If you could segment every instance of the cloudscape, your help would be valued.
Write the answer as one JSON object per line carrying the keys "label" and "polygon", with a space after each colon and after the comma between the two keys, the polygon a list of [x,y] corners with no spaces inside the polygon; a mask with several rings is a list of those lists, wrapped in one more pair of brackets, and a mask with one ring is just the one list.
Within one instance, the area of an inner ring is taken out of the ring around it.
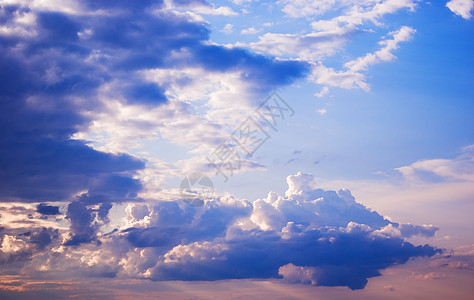
{"label": "cloudscape", "polygon": [[474,238],[472,234],[474,203],[474,168],[473,19],[474,1],[370,0],[351,1],[167,0],[66,0],[0,0],[0,299],[124,299],[137,298],[182,299],[470,299],[474,293]]}

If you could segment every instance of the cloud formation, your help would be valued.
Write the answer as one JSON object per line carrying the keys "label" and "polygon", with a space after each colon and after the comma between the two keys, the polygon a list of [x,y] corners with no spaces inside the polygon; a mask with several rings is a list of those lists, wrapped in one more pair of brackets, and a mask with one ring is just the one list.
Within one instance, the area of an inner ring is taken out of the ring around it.
{"label": "cloud formation", "polygon": [[[326,286],[346,286],[352,289],[364,288],[369,278],[380,275],[380,271],[393,265],[405,263],[412,257],[436,255],[442,251],[428,245],[416,246],[404,240],[404,236],[418,234],[430,236],[437,230],[432,226],[418,226],[395,223],[357,203],[348,190],[326,191],[316,188],[312,175],[299,173],[287,177],[288,189],[284,197],[271,191],[266,198],[257,200],[252,203],[229,196],[222,196],[208,201],[206,205],[198,209],[188,206],[181,202],[160,201],[153,204],[129,204],[127,210],[126,225],[107,234],[97,232],[91,219],[96,213],[79,202],[69,204],[68,215],[72,222],[71,237],[65,233],[60,237],[56,237],[50,248],[30,255],[30,262],[23,262],[23,269],[35,274],[45,275],[52,271],[77,276],[92,276],[146,278],[159,281],[168,280],[213,280],[245,278],[282,278],[289,281]],[[5,249],[12,253],[21,253],[28,243],[4,236]]]}
{"label": "cloud formation", "polygon": [[470,19],[472,15],[471,12],[473,10],[474,6],[474,1],[470,0],[450,0],[446,5],[452,12],[460,16],[465,19]]}
{"label": "cloud formation", "polygon": [[[305,76],[311,71],[306,59],[315,60],[331,55],[360,24],[368,21],[378,25],[382,16],[404,8],[412,9],[417,1],[387,1],[366,3],[363,10],[348,9],[342,18],[312,24],[315,32],[302,35],[266,33],[250,46],[260,55],[241,48],[218,45],[209,42],[209,28],[201,15],[233,16],[238,13],[227,7],[217,7],[204,1],[116,1],[111,2],[91,1],[12,1],[0,7],[0,161],[0,202],[29,203],[30,207],[7,208],[27,217],[20,221],[15,219],[0,230],[2,272],[19,271],[44,277],[52,273],[71,276],[146,278],[154,280],[215,280],[237,278],[282,278],[291,282],[328,286],[346,286],[352,289],[364,288],[369,278],[380,275],[381,270],[419,256],[432,256],[442,251],[429,245],[415,246],[404,239],[413,236],[433,237],[438,229],[432,225],[398,224],[356,202],[349,190],[327,191],[317,188],[311,175],[298,173],[287,178],[288,189],[284,196],[270,191],[268,197],[250,202],[227,195],[217,197],[198,210],[178,202],[153,199],[153,204],[141,204],[144,186],[160,189],[160,183],[149,179],[157,170],[148,167],[158,165],[167,171],[177,166],[184,170],[202,167],[194,156],[170,166],[157,160],[146,161],[123,152],[137,146],[138,141],[159,135],[176,144],[190,146],[199,154],[221,142],[224,130],[220,121],[232,118],[237,122],[246,108],[256,106],[256,96]],[[368,88],[362,72],[375,63],[392,60],[399,43],[411,39],[415,29],[404,26],[380,42],[381,49],[345,64],[346,71],[338,72],[315,62],[312,69],[317,83],[346,88]],[[450,170],[460,166],[447,161],[421,162],[400,171],[427,170],[443,176],[451,176]],[[101,230],[109,221],[109,212],[116,203],[127,204],[125,224],[107,233]],[[286,13],[294,17],[298,11],[305,16],[325,13],[327,1],[307,8],[295,8],[294,3],[284,2]],[[68,225],[46,227],[48,218],[66,218]],[[204,100],[207,111],[196,115],[194,103]],[[249,168],[261,168],[259,164],[251,162]],[[232,32],[232,26],[225,25],[224,32]],[[289,60],[264,55],[281,56],[298,60]],[[249,29],[246,33],[259,33]]]}
{"label": "cloud formation", "polygon": [[344,64],[345,70],[341,71],[337,71],[332,68],[328,68],[320,63],[314,64],[312,78],[319,84],[323,84],[328,86],[332,86],[349,89],[358,88],[368,91],[370,87],[367,83],[363,72],[367,70],[369,66],[382,62],[394,60],[396,57],[392,52],[399,48],[399,43],[411,40],[416,31],[410,27],[404,26],[397,30],[387,34],[392,38],[390,39],[382,39],[379,43],[382,47],[381,49],[372,53],[367,53],[366,55],[350,61]]}
{"label": "cloud formation", "polygon": [[[235,14],[227,8],[217,7],[203,1],[188,2],[174,1],[120,1],[108,2],[86,1],[18,1],[0,5],[0,125],[2,129],[0,136],[0,187],[2,191],[1,202],[70,202],[67,217],[71,224],[71,239],[68,245],[94,241],[99,227],[107,221],[107,215],[113,203],[139,201],[138,193],[143,187],[136,173],[145,168],[145,161],[126,153],[127,148],[122,146],[102,148],[86,140],[84,133],[100,135],[95,126],[105,126],[110,134],[128,141],[128,145],[145,136],[154,136],[164,121],[181,119],[191,121],[188,127],[196,127],[196,122],[207,123],[198,117],[189,118],[192,114],[184,100],[169,99],[169,88],[164,81],[149,80],[144,74],[152,69],[168,72],[190,67],[223,75],[238,73],[238,80],[259,87],[260,93],[279,85],[286,84],[306,73],[307,67],[304,63],[278,60],[250,53],[242,49],[231,49],[207,43],[210,31],[203,22],[174,10],[189,7],[204,14]],[[54,207],[39,204],[38,211],[45,215],[58,214]],[[109,120],[115,120],[128,129],[123,137],[115,123]],[[140,118],[143,113],[154,113],[149,119]],[[139,115],[138,119],[128,118],[128,113],[134,116]]]}

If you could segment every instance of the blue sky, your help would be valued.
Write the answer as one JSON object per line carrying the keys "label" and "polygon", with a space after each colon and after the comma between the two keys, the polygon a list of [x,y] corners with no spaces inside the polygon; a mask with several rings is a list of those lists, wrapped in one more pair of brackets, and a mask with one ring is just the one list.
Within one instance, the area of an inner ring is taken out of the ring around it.
{"label": "blue sky", "polygon": [[250,0],[216,1],[124,1],[38,1],[0,0],[0,265],[0,295],[16,299],[50,296],[92,298],[83,288],[85,284],[102,297],[116,299],[149,295],[178,299],[211,299],[225,289],[229,298],[255,297],[280,299],[337,298],[345,299],[470,298],[474,266],[472,227],[474,164],[474,101],[472,0],[457,0],[433,2],[413,0],[301,1],[283,0],[272,2]]}

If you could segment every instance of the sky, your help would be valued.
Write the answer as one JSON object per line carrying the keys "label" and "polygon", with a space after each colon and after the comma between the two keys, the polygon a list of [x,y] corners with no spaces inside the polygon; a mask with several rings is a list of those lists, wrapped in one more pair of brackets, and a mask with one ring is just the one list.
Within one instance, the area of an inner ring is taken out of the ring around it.
{"label": "sky", "polygon": [[470,299],[474,277],[474,218],[474,75],[474,0],[372,0],[270,1],[248,0],[207,1],[203,0],[102,0],[0,0],[0,299],[124,299],[149,297],[172,299]]}

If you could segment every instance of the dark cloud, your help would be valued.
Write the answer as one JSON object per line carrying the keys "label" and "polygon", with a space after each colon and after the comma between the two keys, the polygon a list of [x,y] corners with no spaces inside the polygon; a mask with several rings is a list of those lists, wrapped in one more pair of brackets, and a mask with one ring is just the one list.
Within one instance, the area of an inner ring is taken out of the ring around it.
{"label": "dark cloud", "polygon": [[53,239],[57,239],[59,237],[57,229],[45,228],[43,227],[42,229],[38,231],[31,234],[28,242],[32,244],[35,244],[38,249],[41,250],[45,249],[45,247],[49,245],[53,240]]}
{"label": "dark cloud", "polygon": [[173,0],[173,4],[177,5],[178,6],[190,6],[198,4],[203,5],[209,5],[207,1],[205,0]]}
{"label": "dark cloud", "polygon": [[43,203],[42,203],[38,205],[37,206],[37,212],[44,215],[60,215],[59,208],[60,207],[48,205]]}
{"label": "dark cloud", "polygon": [[115,234],[124,238],[134,247],[148,248],[153,255],[141,257],[146,262],[140,272],[150,273],[149,278],[156,280],[214,280],[248,278],[276,278],[282,276],[290,281],[325,286],[346,286],[352,289],[363,289],[370,278],[381,275],[381,270],[394,265],[402,264],[414,257],[432,256],[443,251],[428,245],[416,246],[404,240],[404,234],[396,229],[410,228],[416,230],[430,226],[401,225],[391,222],[357,202],[348,190],[332,191],[311,188],[312,176],[300,173],[287,178],[289,186],[285,198],[271,192],[266,199],[258,200],[252,203],[224,198],[210,201],[199,211],[175,202],[163,202],[153,207],[139,204],[130,207],[128,214],[129,222],[137,224],[146,220],[145,227],[136,226]]}
{"label": "dark cloud", "polygon": [[239,218],[248,216],[251,212],[251,205],[245,202],[238,206],[229,205],[218,201],[210,202],[199,212],[192,208],[180,205],[176,202],[163,202],[144,212],[137,207],[132,213],[133,218],[141,219],[146,216],[151,217],[153,223],[147,228],[129,228],[123,231],[128,241],[135,247],[151,247],[162,246],[169,250],[182,243],[188,243],[210,239],[220,236],[224,236],[228,227]]}
{"label": "dark cloud", "polygon": [[149,104],[160,103],[166,101],[166,97],[163,90],[159,88],[156,84],[150,84],[145,84],[133,86],[126,94],[128,99],[134,99],[135,101],[139,101],[143,103],[151,103]]}
{"label": "dark cloud", "polygon": [[403,236],[408,237],[416,236],[433,237],[435,234],[439,229],[439,228],[432,225],[422,225],[424,226],[409,224],[399,224],[398,228]]}
{"label": "dark cloud", "polygon": [[232,238],[216,239],[212,245],[200,244],[187,245],[187,250],[195,255],[183,255],[184,248],[169,255],[170,262],[160,262],[154,269],[152,278],[156,280],[215,280],[237,278],[265,278],[278,277],[280,267],[290,263],[298,266],[313,267],[317,268],[313,275],[316,285],[329,286],[347,286],[352,289],[360,289],[365,287],[368,278],[381,275],[380,270],[396,264],[407,262],[409,258],[419,256],[431,256],[441,251],[427,245],[415,247],[399,238],[389,238],[372,235],[370,231],[363,230],[356,233],[342,230],[327,229],[325,230],[308,230],[293,237],[284,239],[277,233],[272,231],[234,232]]}
{"label": "dark cloud", "polygon": [[[109,222],[108,215],[109,212],[112,207],[112,203],[109,201],[101,199],[102,201],[98,207],[99,208],[92,208],[81,197],[79,201],[74,201],[68,205],[67,218],[70,222],[70,238],[63,244],[67,246],[76,246],[85,243],[89,243],[95,241],[99,244],[102,243],[97,239],[97,235],[101,226]],[[105,199],[110,199],[106,197]]]}
{"label": "dark cloud", "polygon": [[[68,140],[72,134],[87,127],[90,121],[82,112],[103,110],[97,99],[97,88],[112,80],[119,83],[114,95],[129,103],[159,105],[167,101],[162,88],[155,84],[147,82],[131,71],[159,67],[174,67],[196,64],[207,69],[225,72],[231,70],[243,70],[247,80],[260,82],[263,90],[286,83],[305,74],[307,66],[298,62],[284,62],[249,53],[241,49],[230,49],[202,44],[208,39],[209,31],[204,24],[196,23],[168,12],[158,11],[152,14],[148,7],[160,8],[161,1],[89,1],[82,4],[92,10],[101,10],[110,12],[90,16],[86,14],[73,15],[57,12],[36,12],[37,23],[34,29],[30,28],[31,36],[16,34],[0,37],[1,44],[0,73],[1,121],[2,125],[0,162],[3,166],[1,179],[8,198],[57,201],[89,186],[91,177],[101,174],[144,168],[142,163],[128,156],[100,153],[77,141]],[[28,7],[10,6],[1,9],[1,20],[12,23],[17,14],[31,12]],[[171,57],[171,51],[189,51],[192,55],[181,60]],[[28,190],[18,188],[19,182],[29,182]],[[125,9],[118,14],[115,9]],[[90,59],[94,53],[96,58]]]}
{"label": "dark cloud", "polygon": [[[48,251],[51,244],[59,239],[59,232],[57,229],[41,227],[43,228],[32,228],[28,230],[22,229],[4,229],[0,230],[0,262],[3,265],[0,273],[3,274],[11,272],[8,265],[15,267],[21,266],[25,263],[31,260],[33,255],[43,252]],[[12,272],[17,272],[14,268]]]}
{"label": "dark cloud", "polygon": [[94,11],[99,10],[113,10],[120,9],[135,13],[139,13],[148,8],[152,6],[159,8],[163,2],[162,0],[142,0],[138,1],[120,0],[103,0],[99,1],[91,0],[87,0],[85,1],[81,1],[87,8]]}
{"label": "dark cloud", "polygon": [[307,63],[294,61],[280,61],[260,55],[251,54],[246,50],[238,48],[225,48],[221,46],[211,45],[201,45],[194,50],[196,63],[204,66],[208,69],[216,71],[227,71],[239,69],[244,71],[242,79],[252,82],[258,83],[262,89],[267,89],[270,87],[278,86],[287,84],[304,75],[309,71],[309,67]]}
{"label": "dark cloud", "polygon": [[68,205],[67,218],[71,221],[70,230],[71,238],[64,244],[67,246],[73,246],[78,245],[82,243],[88,243],[96,239],[97,227],[97,223],[94,223],[94,216],[93,211],[81,202],[76,200]]}
{"label": "dark cloud", "polygon": [[55,42],[56,41],[62,43],[72,42],[76,42],[79,38],[78,33],[80,31],[80,27],[78,23],[70,19],[66,14],[59,13],[42,12],[38,14],[38,24],[42,30],[44,35],[43,38],[51,42]]}

